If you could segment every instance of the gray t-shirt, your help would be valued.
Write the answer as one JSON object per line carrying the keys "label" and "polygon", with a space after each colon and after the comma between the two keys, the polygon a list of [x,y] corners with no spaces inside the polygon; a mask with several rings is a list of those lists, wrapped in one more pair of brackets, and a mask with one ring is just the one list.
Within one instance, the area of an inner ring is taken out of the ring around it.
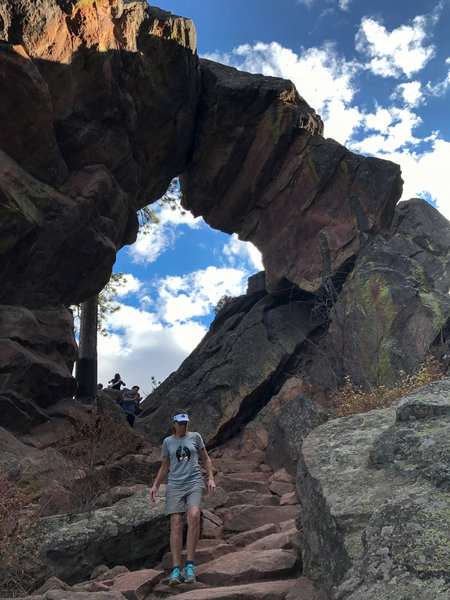
{"label": "gray t-shirt", "polygon": [[162,456],[170,458],[170,465],[168,477],[168,485],[180,486],[197,481],[202,482],[202,476],[198,460],[200,451],[205,447],[205,445],[200,434],[196,432],[188,432],[186,436],[177,440],[172,436],[166,437],[163,442],[162,451]]}

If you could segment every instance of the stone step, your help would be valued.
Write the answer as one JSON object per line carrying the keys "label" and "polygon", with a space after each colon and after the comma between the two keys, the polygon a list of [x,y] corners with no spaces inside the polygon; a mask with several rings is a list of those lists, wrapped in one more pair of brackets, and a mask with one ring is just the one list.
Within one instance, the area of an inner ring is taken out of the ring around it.
{"label": "stone step", "polygon": [[[284,600],[288,598],[288,594],[296,589],[298,580],[276,580],[257,583],[245,584],[212,588],[194,589],[189,588],[186,592],[187,585],[179,586],[175,588],[170,588],[166,595],[162,595],[162,586],[154,590],[154,594],[146,597],[145,600],[156,600],[160,598],[166,598],[174,594],[178,600]],[[297,596],[302,600],[313,600],[313,596]]]}
{"label": "stone step", "polygon": [[291,549],[296,551],[300,556],[301,548],[300,539],[298,530],[295,528],[287,531],[270,534],[255,541],[245,547],[245,551],[258,551],[276,549]]}
{"label": "stone step", "polygon": [[280,532],[278,524],[269,523],[250,530],[244,532],[238,533],[228,538],[228,543],[229,543],[241,548],[250,544],[271,534]]}
{"label": "stone step", "polygon": [[254,529],[262,525],[273,523],[275,524],[289,519],[296,518],[300,510],[299,505],[271,506],[234,505],[236,506],[216,510],[216,514],[219,516],[223,523],[222,527],[224,533],[236,533]]}
{"label": "stone step", "polygon": [[[195,555],[195,564],[198,565],[203,564],[236,550],[236,546],[232,544],[223,542],[221,540],[211,539],[204,539],[199,541]],[[172,556],[171,552],[167,552],[163,557],[158,568],[169,570],[172,566]],[[181,564],[184,565],[186,560],[186,551],[183,549]],[[210,542],[209,544],[205,544],[205,542]]]}
{"label": "stone step", "polygon": [[227,554],[208,563],[199,566],[196,570],[197,579],[201,582],[214,587],[228,585],[234,585],[261,581],[267,579],[272,579],[289,576],[298,567],[300,560],[296,551],[292,550],[274,549],[270,550],[254,551],[244,549],[233,553]]}
{"label": "stone step", "polygon": [[215,478],[216,486],[221,487],[227,493],[238,491],[251,489],[256,492],[264,494],[268,493],[268,488],[269,484],[263,480],[256,480],[242,477],[240,473],[238,478],[219,473]]}

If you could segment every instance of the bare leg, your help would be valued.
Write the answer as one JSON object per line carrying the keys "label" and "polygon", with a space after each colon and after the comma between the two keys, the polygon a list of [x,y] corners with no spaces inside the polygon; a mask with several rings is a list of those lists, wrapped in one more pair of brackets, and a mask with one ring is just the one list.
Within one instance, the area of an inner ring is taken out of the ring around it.
{"label": "bare leg", "polygon": [[186,553],[186,557],[187,561],[194,561],[195,553],[199,537],[200,527],[200,508],[193,506],[188,509],[187,516],[188,529],[187,534]]}
{"label": "bare leg", "polygon": [[170,547],[172,555],[173,566],[180,566],[181,560],[181,556],[183,537],[183,518],[182,514],[176,513],[170,515],[170,523],[171,527],[170,540]]}

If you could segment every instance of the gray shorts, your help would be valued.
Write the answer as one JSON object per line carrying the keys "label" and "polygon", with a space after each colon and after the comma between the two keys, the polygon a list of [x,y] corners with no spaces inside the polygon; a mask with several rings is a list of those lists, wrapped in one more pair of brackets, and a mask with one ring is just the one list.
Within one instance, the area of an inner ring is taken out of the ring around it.
{"label": "gray shorts", "polygon": [[202,481],[199,481],[183,486],[176,486],[166,485],[166,515],[177,513],[184,513],[190,508],[194,506],[201,508],[203,504],[203,499],[205,491],[205,485]]}

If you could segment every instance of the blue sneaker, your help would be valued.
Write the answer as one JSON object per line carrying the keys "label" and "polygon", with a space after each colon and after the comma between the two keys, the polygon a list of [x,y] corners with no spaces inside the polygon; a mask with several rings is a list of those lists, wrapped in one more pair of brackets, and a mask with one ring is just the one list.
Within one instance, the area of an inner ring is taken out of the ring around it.
{"label": "blue sneaker", "polygon": [[187,564],[183,572],[184,580],[185,583],[192,583],[196,582],[196,579],[194,571],[194,565],[192,564]]}
{"label": "blue sneaker", "polygon": [[179,568],[177,567],[175,568],[174,568],[169,578],[169,586],[177,585],[182,583],[182,575]]}

